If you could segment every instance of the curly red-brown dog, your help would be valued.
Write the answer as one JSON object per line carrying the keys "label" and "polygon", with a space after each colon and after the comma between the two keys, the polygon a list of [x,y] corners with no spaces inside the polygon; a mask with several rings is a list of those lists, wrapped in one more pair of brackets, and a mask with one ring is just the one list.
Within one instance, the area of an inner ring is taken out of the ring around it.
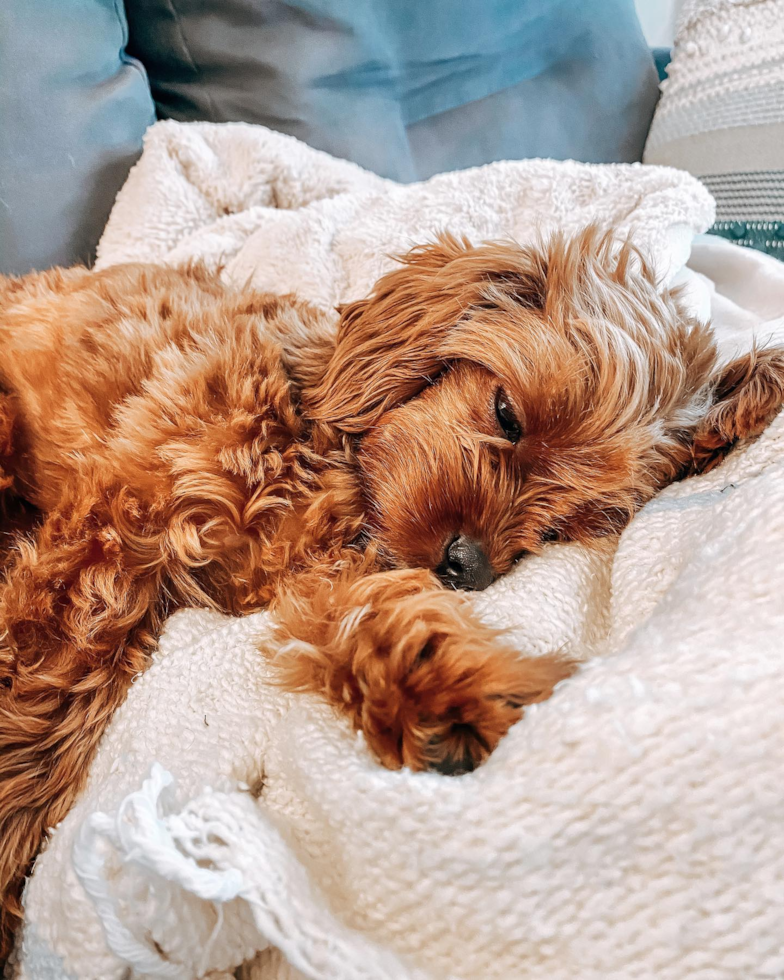
{"label": "curly red-brown dog", "polygon": [[573,667],[566,660],[522,656],[476,618],[458,590],[483,588],[549,539],[584,541],[619,530],[661,486],[717,462],[737,439],[760,432],[784,398],[784,349],[757,350],[722,367],[710,329],[686,315],[632,247],[590,228],[573,239],[556,236],[539,246],[471,245],[448,237],[414,250],[364,299],[342,308],[336,337],[332,318],[295,300],[236,290],[204,272],[127,264],[96,273],[77,268],[0,281],[0,475],[6,498],[21,498],[41,512],[37,529],[10,549],[0,600],[0,912],[4,950],[19,919],[21,884],[47,830],[65,816],[83,782],[94,748],[135,674],[144,670],[165,616],[176,607],[201,604],[237,615],[271,606],[281,629],[274,654],[289,688],[317,693],[347,715],[384,765],[456,773],[472,769],[490,752],[528,703],[545,699]]}

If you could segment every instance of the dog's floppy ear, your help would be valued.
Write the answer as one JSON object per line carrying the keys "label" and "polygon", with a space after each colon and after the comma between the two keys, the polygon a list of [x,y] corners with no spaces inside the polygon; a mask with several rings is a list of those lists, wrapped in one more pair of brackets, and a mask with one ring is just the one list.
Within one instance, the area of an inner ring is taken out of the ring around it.
{"label": "dog's floppy ear", "polygon": [[370,297],[341,307],[336,348],[320,383],[306,394],[311,417],[334,425],[346,432],[359,433],[375,423],[386,410],[418,394],[443,370],[445,362],[454,354],[447,350],[445,340],[456,324],[472,310],[494,306],[501,292],[530,307],[542,305],[544,282],[538,250],[490,244],[474,247],[466,240],[443,234],[436,242],[415,248],[401,259],[402,265],[380,279]]}
{"label": "dog's floppy ear", "polygon": [[318,420],[331,423],[348,432],[360,432],[372,425],[383,412],[417,394],[443,369],[438,351],[443,338],[459,311],[444,285],[439,282],[439,273],[471,248],[466,242],[444,235],[434,243],[414,248],[401,259],[401,266],[379,279],[370,297],[341,306],[336,348],[321,382],[308,396],[311,415]]}
{"label": "dog's floppy ear", "polygon": [[784,405],[784,347],[772,347],[753,350],[732,361],[720,370],[715,383],[713,405],[699,425],[693,439],[690,473],[706,472],[719,463],[738,440],[759,435]]}

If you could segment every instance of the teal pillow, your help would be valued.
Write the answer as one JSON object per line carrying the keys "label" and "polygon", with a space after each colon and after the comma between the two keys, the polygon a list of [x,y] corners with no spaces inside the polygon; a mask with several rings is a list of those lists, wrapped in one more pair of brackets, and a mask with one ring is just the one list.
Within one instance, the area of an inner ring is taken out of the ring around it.
{"label": "teal pillow", "polygon": [[393,0],[125,0],[130,29],[130,50],[145,64],[160,117],[182,120],[241,121],[264,124],[391,178],[407,181],[500,159],[545,156],[598,162],[639,160],[658,93],[656,71],[631,0]]}
{"label": "teal pillow", "polygon": [[90,261],[116,194],[141,151],[142,135],[154,118],[154,109],[143,67],[124,54],[128,28],[120,0],[15,0],[0,3],[0,273],[22,273],[34,268]]}

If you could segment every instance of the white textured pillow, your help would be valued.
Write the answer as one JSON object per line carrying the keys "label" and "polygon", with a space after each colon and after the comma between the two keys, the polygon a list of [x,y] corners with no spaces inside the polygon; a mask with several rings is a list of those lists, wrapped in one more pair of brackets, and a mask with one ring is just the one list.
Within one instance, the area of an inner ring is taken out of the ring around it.
{"label": "white textured pillow", "polygon": [[644,162],[679,167],[699,177],[708,187],[717,201],[717,221],[712,232],[784,259],[784,0],[687,0],[681,15],[672,58],[645,149]]}

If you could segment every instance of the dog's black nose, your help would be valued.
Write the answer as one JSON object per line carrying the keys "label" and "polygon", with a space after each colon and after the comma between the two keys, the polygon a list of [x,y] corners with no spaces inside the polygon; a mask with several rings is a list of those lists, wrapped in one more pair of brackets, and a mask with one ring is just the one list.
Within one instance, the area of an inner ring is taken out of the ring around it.
{"label": "dog's black nose", "polygon": [[445,585],[455,589],[482,591],[494,581],[495,576],[487,554],[478,542],[461,534],[450,542],[445,549],[443,560],[436,571],[439,577]]}

